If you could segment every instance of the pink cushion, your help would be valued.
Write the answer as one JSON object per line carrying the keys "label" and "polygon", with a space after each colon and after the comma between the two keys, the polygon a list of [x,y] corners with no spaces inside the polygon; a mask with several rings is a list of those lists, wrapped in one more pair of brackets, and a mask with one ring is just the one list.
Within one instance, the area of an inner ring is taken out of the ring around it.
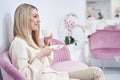
{"label": "pink cushion", "polygon": [[59,62],[52,65],[51,68],[52,68],[57,71],[68,72],[76,71],[77,70],[84,69],[88,67],[87,65],[81,62],[69,61],[61,61],[63,62]]}

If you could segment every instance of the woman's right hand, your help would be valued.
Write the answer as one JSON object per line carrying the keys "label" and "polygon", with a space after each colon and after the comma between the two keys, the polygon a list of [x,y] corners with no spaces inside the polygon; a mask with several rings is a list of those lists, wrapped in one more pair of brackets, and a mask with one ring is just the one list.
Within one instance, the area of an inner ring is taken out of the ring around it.
{"label": "woman's right hand", "polygon": [[44,41],[45,45],[50,46],[50,40],[51,40],[53,36],[52,32],[49,36],[45,37],[44,36]]}
{"label": "woman's right hand", "polygon": [[37,57],[41,62],[43,58],[47,56],[51,55],[51,51],[50,47],[46,46],[46,47],[41,49],[40,53],[38,53]]}

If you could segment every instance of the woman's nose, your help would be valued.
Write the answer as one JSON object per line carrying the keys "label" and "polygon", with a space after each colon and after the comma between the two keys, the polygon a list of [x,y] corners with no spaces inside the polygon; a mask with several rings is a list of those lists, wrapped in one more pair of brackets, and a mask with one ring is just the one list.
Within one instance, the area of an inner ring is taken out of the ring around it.
{"label": "woman's nose", "polygon": [[37,22],[40,23],[40,19],[38,17]]}

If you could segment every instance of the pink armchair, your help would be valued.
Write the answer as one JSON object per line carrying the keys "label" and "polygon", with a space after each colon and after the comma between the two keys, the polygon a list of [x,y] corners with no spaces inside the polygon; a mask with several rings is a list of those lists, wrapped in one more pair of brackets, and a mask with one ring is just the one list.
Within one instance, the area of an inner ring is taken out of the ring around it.
{"label": "pink armchair", "polygon": [[68,72],[74,71],[87,68],[88,67],[85,63],[79,62],[71,61],[71,57],[69,49],[68,49],[64,43],[56,39],[52,39],[50,44],[53,45],[60,44],[64,45],[64,47],[54,52],[54,58],[51,64],[51,68],[52,68],[57,71]]}
{"label": "pink armchair", "polygon": [[[115,56],[120,56],[120,30],[97,30],[96,32],[91,35],[90,34],[89,41],[89,45],[91,53],[91,57],[95,59],[102,60],[103,63],[103,60],[114,60],[115,58]],[[104,68],[103,64],[102,62],[102,65]]]}
{"label": "pink armchair", "polygon": [[0,54],[0,63],[1,73],[3,80],[25,80],[25,77],[14,67],[11,63],[8,55],[8,51],[5,52]]}

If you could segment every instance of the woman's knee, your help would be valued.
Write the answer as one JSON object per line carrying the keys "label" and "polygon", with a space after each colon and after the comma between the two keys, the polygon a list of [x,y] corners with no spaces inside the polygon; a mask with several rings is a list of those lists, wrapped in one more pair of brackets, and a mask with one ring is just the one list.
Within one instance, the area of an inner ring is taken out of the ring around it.
{"label": "woman's knee", "polygon": [[95,78],[102,77],[103,77],[103,72],[101,68],[97,67],[93,67],[94,71],[94,76]]}
{"label": "woman's knee", "polygon": [[103,72],[101,68],[97,67],[92,67],[95,74],[96,73],[101,73],[102,75]]}

